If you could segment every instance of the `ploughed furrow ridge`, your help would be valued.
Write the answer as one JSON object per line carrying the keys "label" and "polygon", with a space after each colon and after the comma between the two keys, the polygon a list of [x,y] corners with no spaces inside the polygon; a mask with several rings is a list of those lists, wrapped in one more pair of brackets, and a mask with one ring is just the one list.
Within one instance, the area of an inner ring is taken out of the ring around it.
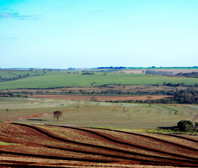
{"label": "ploughed furrow ridge", "polygon": [[42,158],[49,159],[64,160],[78,161],[82,161],[91,162],[112,163],[117,162],[111,159],[107,160],[108,159],[95,159],[89,158],[91,159],[87,158],[88,159],[84,158],[80,158],[70,157],[56,156],[44,155],[34,154],[24,153],[16,152],[12,152],[0,150],[0,154],[6,154],[13,155],[29,157],[33,157]]}
{"label": "ploughed furrow ridge", "polygon": [[[122,141],[117,139],[117,138],[111,136],[110,138],[107,134],[101,133],[96,132],[95,130],[93,131],[81,128],[72,127],[68,126],[58,126],[61,127],[68,128],[81,131],[87,132],[95,135],[96,136],[101,137],[107,140],[117,144],[121,146],[124,145],[127,147],[133,147],[141,149],[148,151],[150,151],[162,154],[176,157],[189,160],[193,160],[197,161],[197,158],[189,157],[190,156],[179,155],[177,154],[164,151],[158,149],[158,150],[148,147],[138,146],[140,145],[134,144],[125,140]],[[171,159],[170,157],[169,159]]]}
{"label": "ploughed furrow ridge", "polygon": [[[128,151],[124,150],[126,151],[120,150],[115,150],[115,148],[112,149],[112,147],[110,150],[123,152],[124,153],[135,155],[138,155],[144,157],[153,158],[164,159],[168,159],[170,162],[170,160],[179,161],[183,162],[183,160],[171,158],[155,156],[151,155],[148,155],[140,153]],[[61,126],[59,127],[64,127],[73,129],[82,131],[86,131],[84,132],[88,131],[93,134],[95,134],[100,137],[102,136],[105,139],[107,139],[113,142],[116,140],[113,139],[112,141],[112,138],[110,138],[100,133],[94,132],[96,131],[91,131],[86,129],[73,127],[67,126]],[[197,161],[197,158],[190,157],[181,155],[174,154],[172,153],[168,153],[163,151],[160,153],[167,155],[177,157],[184,159],[186,159],[185,163],[188,160],[190,160],[190,162],[193,161]],[[147,150],[148,149],[147,147],[143,148]],[[143,147],[139,146],[140,149],[143,149],[141,148]],[[119,142],[121,141],[118,142],[123,144],[123,142]],[[158,151],[157,151],[158,153],[160,152]],[[118,143],[117,141],[116,143]],[[126,145],[125,143],[124,145]]]}
{"label": "ploughed furrow ridge", "polygon": [[[128,159],[133,160],[145,162],[152,162],[150,161],[155,158],[163,160],[167,160],[167,158],[156,156],[152,156],[148,155],[135,152],[131,152],[126,150],[121,150],[107,147],[92,145],[91,146],[91,147],[95,147],[100,149],[101,151],[101,149],[110,150],[112,152],[120,152],[126,154],[134,155],[140,157],[146,157],[152,159],[150,160],[145,160],[141,158],[142,159],[138,159],[134,157],[122,157],[118,155],[119,156],[112,155],[108,155],[100,153],[86,152],[85,151],[73,150],[66,148],[61,148],[49,146],[43,146],[46,147],[57,149],[68,150],[66,151],[70,150],[70,151],[83,153],[96,155],[100,155],[116,158]],[[39,131],[43,133],[48,134],[47,131],[40,128],[37,128],[37,127],[24,124],[18,124],[16,125],[21,125],[26,126],[32,128],[34,128]],[[175,161],[179,162],[183,162],[183,160],[174,159],[168,158],[168,161],[172,160]],[[76,143],[77,142],[69,141],[69,143],[71,143],[73,142],[75,145]],[[80,143],[81,144],[90,146],[89,144],[81,143]],[[57,137],[53,137],[56,139],[57,139]],[[67,142],[65,139],[63,140]],[[76,144],[78,144],[79,145],[79,143]]]}
{"label": "ploughed furrow ridge", "polygon": [[[66,157],[55,156],[45,155],[34,154],[24,153],[17,152],[1,151],[0,149],[0,153],[2,154],[6,154],[16,156],[36,158],[48,159],[61,160],[78,161],[98,163],[117,163],[120,162],[112,159],[102,159],[84,158]],[[133,160],[129,160],[126,162],[130,163],[130,162],[135,164],[136,163],[144,165],[165,165],[176,166],[180,165],[185,166],[189,166],[198,165],[195,163],[189,163],[171,162],[167,162],[167,160],[157,161],[142,159],[131,159]]]}
{"label": "ploughed furrow ridge", "polygon": [[185,137],[184,137],[177,135],[170,134],[166,134],[164,135],[169,136],[178,138],[186,140],[193,142],[197,142],[198,144],[198,140],[193,139]]}
{"label": "ploughed furrow ridge", "polygon": [[[48,131],[41,128],[39,128],[35,126],[30,125],[22,124],[15,123],[15,125],[21,125],[27,127],[28,127],[37,131],[51,138],[68,143],[72,143],[74,144],[86,146],[102,149],[113,151],[121,152],[134,155],[140,156],[153,158],[157,158],[161,161],[153,161],[145,159],[130,158],[131,160],[134,160],[142,162],[149,162],[151,165],[151,162],[160,165],[163,161],[163,165],[165,161],[167,163],[166,165],[181,165],[187,164],[187,165],[191,164],[194,165],[196,164],[197,166],[198,162],[197,161],[193,161],[195,158],[188,157],[189,160],[185,160],[177,159],[168,158],[156,156],[147,155],[133,152],[125,150],[123,150],[112,148],[101,146],[90,144],[83,143],[79,142],[72,141],[65,138],[63,138],[52,133]],[[83,160],[83,157],[82,159],[76,158],[68,158],[67,156],[68,160]],[[107,136],[102,136],[106,138],[106,137]],[[53,147],[47,146],[51,148]],[[66,149],[62,149],[60,150],[64,150]],[[129,159],[129,158],[125,158],[125,159]],[[54,148],[58,149],[57,147]],[[164,161],[161,160],[162,158]],[[112,139],[110,137],[111,141]],[[95,162],[95,160],[92,161]],[[108,138],[109,140],[109,137],[107,137]],[[141,146],[140,148],[142,149]],[[97,134],[99,134],[98,132]],[[80,152],[82,152],[81,150]],[[115,157],[114,155],[113,157]],[[181,157],[183,157],[182,155]],[[187,159],[186,157],[185,159]]]}
{"label": "ploughed furrow ridge", "polygon": [[103,130],[114,131],[119,133],[123,133],[131,135],[133,135],[141,137],[147,138],[151,140],[155,140],[159,142],[161,142],[165,144],[168,144],[178,147],[189,150],[193,151],[198,153],[198,149],[192,148],[187,146],[172,142],[158,138],[150,136],[137,133],[135,133],[123,131],[108,129],[98,128],[99,130]]}

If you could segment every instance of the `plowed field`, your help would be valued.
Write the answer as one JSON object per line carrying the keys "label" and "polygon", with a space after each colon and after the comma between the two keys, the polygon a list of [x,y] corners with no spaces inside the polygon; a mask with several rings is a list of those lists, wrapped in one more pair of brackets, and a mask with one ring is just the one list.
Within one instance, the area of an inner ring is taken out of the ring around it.
{"label": "plowed field", "polygon": [[37,98],[48,99],[67,100],[82,101],[90,101],[92,97],[94,97],[98,100],[96,101],[116,101],[133,100],[147,100],[148,98],[148,96],[153,100],[160,99],[172,98],[174,96],[160,95],[150,95],[136,96],[91,96],[75,95],[35,95],[31,97],[33,98]]}
{"label": "plowed field", "polygon": [[0,126],[0,142],[8,142],[3,145],[0,145],[0,167],[106,167],[113,167],[117,168],[124,167],[148,167],[146,165],[150,165],[149,167],[154,167],[156,166],[197,167],[198,163],[198,149],[197,145],[198,141],[198,136],[182,135],[175,136],[171,135],[164,135],[145,133],[129,132],[114,130],[91,128],[84,128],[65,126],[50,126],[19,124],[2,123]]}

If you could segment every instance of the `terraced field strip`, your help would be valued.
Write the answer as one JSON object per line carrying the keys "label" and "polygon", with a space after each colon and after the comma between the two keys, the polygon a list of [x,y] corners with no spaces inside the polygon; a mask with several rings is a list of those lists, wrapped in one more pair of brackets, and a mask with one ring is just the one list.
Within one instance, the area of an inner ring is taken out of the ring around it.
{"label": "terraced field strip", "polygon": [[[18,143],[22,145],[15,145],[3,147],[0,150],[0,157],[8,157],[12,156],[14,164],[14,157],[18,158],[20,156],[28,158],[39,159],[43,160],[43,165],[48,165],[45,160],[48,159],[58,161],[64,161],[64,163],[74,161],[79,164],[83,163],[92,164],[102,163],[105,164],[120,164],[124,163],[127,165],[161,165],[184,166],[188,166],[192,167],[198,164],[197,158],[198,152],[196,148],[182,144],[181,141],[177,142],[171,142],[165,139],[169,136],[157,138],[150,134],[145,135],[141,133],[129,132],[115,130],[87,128],[80,128],[68,126],[55,126],[33,125],[13,123],[14,124],[4,124],[0,124],[0,141]],[[22,161],[21,164],[37,164],[35,163],[26,163]],[[182,154],[173,151],[176,150],[182,151]],[[134,140],[138,138],[138,142]],[[158,144],[156,148],[154,144]],[[144,143],[138,143],[142,141]],[[184,140],[188,141],[187,138]]]}
{"label": "terraced field strip", "polygon": [[[101,152],[101,149],[110,150],[112,152],[123,152],[121,153],[125,154],[123,153],[130,154],[138,156],[147,156],[145,155],[141,155],[143,154],[133,152],[129,152],[125,150],[121,150],[108,147],[96,145],[85,143],[74,141],[69,140],[65,138],[63,138],[47,131],[48,130],[44,130],[40,128],[34,126],[30,126],[22,124],[24,125],[22,126],[26,126],[34,129],[41,133],[43,133],[43,134],[48,136],[49,137],[54,139],[57,140],[65,142],[74,144],[81,145],[88,147],[99,148]],[[144,159],[128,158],[124,157],[117,155],[119,156],[112,155],[108,155],[111,157],[113,157],[125,159],[132,159],[138,161],[143,161],[145,160]],[[104,156],[104,154],[92,152],[91,153],[86,151],[87,152],[83,151],[75,150],[69,150],[72,151],[83,153],[87,153],[91,154],[102,155]],[[59,148],[55,147],[58,149],[60,149],[64,150],[64,148]],[[146,160],[144,161],[149,162],[151,160]],[[153,159],[155,157],[152,157],[152,161]],[[44,147],[48,147],[50,146],[46,146]],[[19,125],[21,125],[20,123]]]}
{"label": "terraced field strip", "polygon": [[[74,129],[81,132],[86,132],[86,133],[94,135],[95,138],[97,135],[100,140],[101,138],[101,137],[107,141],[111,141],[109,142],[114,143],[117,145],[121,146],[125,146],[129,148],[132,147],[138,148],[154,152],[163,154],[168,155],[179,157],[184,159],[188,159],[197,160],[197,158],[188,157],[180,155],[174,154],[175,153],[170,153],[158,150],[153,149],[155,148],[150,148],[142,146],[138,146],[137,144],[134,144],[128,141],[121,139],[118,137],[114,137],[108,134],[102,133],[97,132],[99,131],[93,130],[95,131],[79,128],[77,128],[65,126],[67,128]],[[162,140],[157,138],[155,138],[148,136],[143,135],[134,133],[129,133],[136,136],[139,136],[149,138],[152,140],[157,140],[161,142],[165,143],[165,145],[174,145],[178,147],[186,148],[191,150],[196,151],[198,152],[198,150],[182,145],[181,145],[167,141]],[[123,132],[126,133],[128,132]],[[154,157],[153,155],[152,157]]]}
{"label": "terraced field strip", "polygon": [[[164,134],[158,134],[142,133],[129,132],[117,130],[107,129],[99,128],[101,129],[96,129],[98,130],[102,130],[103,133],[105,129],[106,131],[111,132],[116,132],[125,134],[129,134],[132,135],[146,138],[152,140],[157,140],[157,141],[173,145],[184,148],[198,152],[198,147],[196,148],[193,147],[193,148],[182,144],[176,143],[175,144],[175,140],[171,141],[172,140],[168,138],[171,136],[172,137],[177,137],[179,139],[183,139],[194,142],[198,142],[198,136],[190,136],[193,137],[197,137],[197,140],[187,137],[184,137],[188,135],[180,135]],[[119,135],[120,137],[120,134]],[[167,139],[169,140],[166,140]]]}

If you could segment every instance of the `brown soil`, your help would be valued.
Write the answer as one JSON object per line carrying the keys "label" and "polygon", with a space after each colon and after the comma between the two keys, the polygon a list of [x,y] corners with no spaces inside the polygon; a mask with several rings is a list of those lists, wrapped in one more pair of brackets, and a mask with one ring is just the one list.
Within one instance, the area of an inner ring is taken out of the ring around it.
{"label": "brown soil", "polygon": [[173,96],[159,95],[151,95],[135,96],[91,96],[75,95],[35,95],[31,97],[35,98],[50,99],[66,100],[83,101],[90,101],[92,97],[94,97],[98,100],[97,101],[116,101],[133,100],[147,100],[148,98],[152,100],[161,99],[170,98]]}
{"label": "brown soil", "polygon": [[[88,93],[94,92],[99,93],[102,91],[107,91],[111,90],[114,91],[131,92],[135,92],[139,91],[146,92],[154,92],[163,90],[166,91],[172,91],[172,90],[177,88],[179,90],[184,90],[188,88],[189,87],[175,87],[175,88],[168,86],[159,86],[141,85],[129,85],[125,86],[117,85],[110,85],[106,87],[82,87],[84,88],[79,87],[65,88],[47,89],[25,89],[9,90],[9,92],[30,92],[34,93],[38,92],[45,93],[50,93],[54,92],[57,93],[66,92],[81,93],[81,91],[90,92]],[[5,91],[1,91],[3,92],[7,92],[7,90]]]}
{"label": "brown soil", "polygon": [[20,145],[0,145],[0,167],[60,167],[74,167],[78,168],[82,167],[115,168],[124,168],[148,167],[144,165],[150,165],[150,168],[157,166],[163,167],[164,166],[188,167],[197,167],[198,163],[197,159],[198,155],[197,145],[198,139],[195,138],[189,135],[181,136],[176,136],[172,139],[169,135],[155,135],[147,133],[148,134],[133,132],[124,132],[124,131],[90,128],[83,128],[64,126],[40,126],[21,124],[16,124],[2,123],[0,126],[0,141],[7,142],[17,143]]}
{"label": "brown soil", "polygon": [[[150,69],[153,71],[160,71],[169,72],[173,72],[173,74],[184,73],[198,72],[198,69]],[[135,70],[128,70],[118,71],[118,72],[133,73],[146,73],[144,72],[148,69],[137,70],[139,69]]]}

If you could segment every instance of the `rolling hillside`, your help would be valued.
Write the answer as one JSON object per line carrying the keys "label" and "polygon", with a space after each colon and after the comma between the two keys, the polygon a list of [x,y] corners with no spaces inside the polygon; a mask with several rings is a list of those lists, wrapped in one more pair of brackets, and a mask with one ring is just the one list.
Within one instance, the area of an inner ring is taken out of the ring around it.
{"label": "rolling hillside", "polygon": [[177,83],[183,83],[187,85],[193,85],[198,82],[198,78],[173,77],[161,76],[154,76],[143,74],[120,73],[105,73],[107,74],[97,72],[92,75],[83,75],[80,73],[76,74],[69,74],[66,72],[47,72],[46,74],[42,75],[31,76],[17,79],[18,80],[4,81],[0,82],[0,90],[12,89],[33,88],[37,89],[42,88],[50,88],[71,87],[88,87],[101,86],[113,84],[126,85],[161,85],[164,83],[163,82],[176,84]]}

